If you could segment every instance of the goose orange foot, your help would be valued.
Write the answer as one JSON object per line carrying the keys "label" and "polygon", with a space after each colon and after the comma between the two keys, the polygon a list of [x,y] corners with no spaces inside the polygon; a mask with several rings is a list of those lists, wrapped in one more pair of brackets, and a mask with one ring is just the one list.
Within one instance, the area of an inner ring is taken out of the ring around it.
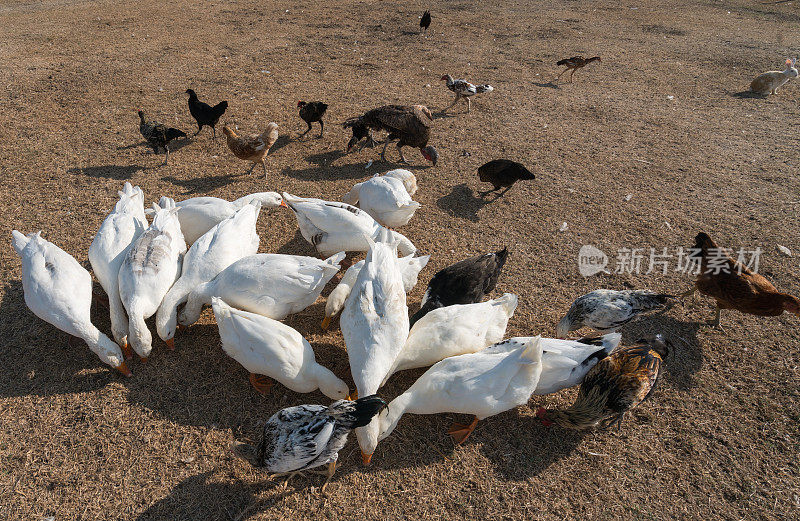
{"label": "goose orange foot", "polygon": [[263,375],[259,375],[254,373],[250,373],[249,380],[253,387],[261,394],[266,396],[270,393],[271,389],[274,384],[273,380]]}
{"label": "goose orange foot", "polygon": [[130,345],[126,341],[124,345],[120,346],[123,353],[125,359],[128,360],[133,358],[133,351]]}
{"label": "goose orange foot", "polygon": [[448,431],[448,434],[452,436],[454,441],[458,446],[464,443],[475,429],[478,422],[478,418],[474,417],[471,423],[467,425],[458,423],[454,423]]}

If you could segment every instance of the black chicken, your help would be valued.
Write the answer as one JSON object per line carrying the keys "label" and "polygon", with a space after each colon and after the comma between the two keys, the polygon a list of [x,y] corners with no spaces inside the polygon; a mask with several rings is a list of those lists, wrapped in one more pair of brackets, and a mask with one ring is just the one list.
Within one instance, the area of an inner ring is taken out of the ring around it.
{"label": "black chicken", "polygon": [[410,322],[411,326],[429,312],[435,309],[457,304],[468,304],[480,302],[484,296],[494,290],[498,279],[509,253],[507,247],[494,253],[483,254],[458,262],[437,272],[430,281],[422,301],[420,310],[411,317]]}
{"label": "black chicken", "polygon": [[211,126],[214,138],[216,137],[215,126],[228,107],[228,101],[223,101],[212,107],[206,103],[199,101],[195,92],[191,89],[187,89],[185,93],[189,94],[188,104],[191,116],[197,121],[198,127],[198,131],[193,135],[197,136],[204,126]]}
{"label": "black chicken", "polygon": [[430,26],[431,22],[431,15],[429,10],[426,10],[422,16],[420,20],[420,28],[426,33],[429,26]]}
{"label": "black chicken", "polygon": [[348,119],[343,124],[344,128],[353,128],[353,138],[348,142],[347,152],[363,137],[367,137],[369,141],[374,142],[369,134],[369,129],[382,130],[389,133],[380,158],[385,161],[385,153],[387,145],[391,141],[398,140],[397,147],[402,163],[407,162],[402,152],[402,146],[411,146],[419,149],[425,159],[432,162],[435,167],[438,160],[438,152],[435,147],[428,145],[433,117],[429,109],[421,105],[404,106],[398,105],[387,105],[369,111],[361,116]]}
{"label": "black chicken", "polygon": [[492,183],[494,189],[479,193],[482,197],[503,187],[507,188],[496,195],[499,197],[509,190],[517,180],[534,180],[536,176],[521,164],[507,159],[497,159],[486,163],[478,168],[480,182]]}
{"label": "black chicken", "polygon": [[310,102],[298,101],[299,114],[302,119],[307,123],[308,127],[301,137],[308,133],[312,128],[311,122],[319,122],[321,127],[320,138],[323,136],[324,128],[324,123],[322,119],[326,112],[328,105],[320,101]]}
{"label": "black chicken", "polygon": [[142,136],[146,139],[148,143],[153,149],[154,153],[158,153],[159,148],[164,148],[166,152],[164,165],[168,164],[169,150],[169,142],[179,137],[186,137],[186,133],[178,129],[168,127],[155,121],[147,122],[143,111],[139,110],[138,113],[140,120],[139,130]]}

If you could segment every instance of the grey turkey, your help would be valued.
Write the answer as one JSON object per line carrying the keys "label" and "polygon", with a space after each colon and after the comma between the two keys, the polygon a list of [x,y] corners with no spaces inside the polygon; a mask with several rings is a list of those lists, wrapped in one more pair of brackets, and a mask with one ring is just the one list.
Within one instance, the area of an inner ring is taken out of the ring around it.
{"label": "grey turkey", "polygon": [[186,133],[178,129],[172,128],[155,121],[148,122],[143,111],[139,109],[138,114],[140,121],[139,129],[141,134],[153,149],[154,153],[158,153],[159,148],[163,148],[166,152],[164,165],[168,164],[169,150],[169,143],[173,140],[179,137],[186,137]]}
{"label": "grey turkey", "polygon": [[493,291],[509,253],[507,247],[497,252],[479,255],[456,263],[437,272],[430,281],[422,300],[421,307],[410,319],[411,326],[429,312],[435,309],[456,304],[468,304],[480,302],[484,296]]}
{"label": "grey turkey", "polygon": [[496,195],[499,197],[504,194],[519,180],[534,180],[536,176],[521,164],[507,159],[498,159],[487,162],[478,169],[479,181],[493,184],[493,189],[480,193],[483,197],[506,186],[506,189]]}
{"label": "grey turkey", "polygon": [[350,118],[343,123],[344,128],[352,128],[353,136],[349,142],[347,148],[348,153],[355,144],[365,137],[368,143],[375,143],[369,131],[372,130],[389,132],[381,156],[381,160],[385,160],[385,152],[389,142],[396,140],[401,162],[407,163],[402,151],[402,147],[409,146],[419,149],[424,158],[435,166],[438,160],[438,152],[434,146],[428,145],[433,117],[429,109],[422,105],[403,106],[399,105],[386,105],[369,111],[361,116]]}
{"label": "grey turkey", "polygon": [[260,441],[255,445],[235,441],[231,448],[234,454],[255,466],[274,473],[273,478],[286,475],[290,478],[298,473],[326,465],[324,473],[328,476],[322,487],[323,491],[334,474],[339,451],[345,446],[349,433],[356,428],[366,426],[387,404],[375,394],[353,401],[340,399],[329,406],[317,405],[303,405],[286,408],[274,414],[265,424]]}

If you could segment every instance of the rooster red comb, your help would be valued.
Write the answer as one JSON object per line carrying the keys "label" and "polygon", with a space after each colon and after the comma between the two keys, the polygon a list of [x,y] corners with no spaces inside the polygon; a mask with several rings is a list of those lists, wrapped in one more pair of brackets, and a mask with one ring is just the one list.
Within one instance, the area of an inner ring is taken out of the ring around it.
{"label": "rooster red comb", "polygon": [[548,427],[552,425],[552,421],[548,420],[547,417],[547,412],[545,408],[541,407],[539,407],[536,411],[536,415],[541,421],[544,426],[548,426]]}
{"label": "rooster red comb", "polygon": [[297,106],[298,107],[300,107],[306,104],[306,102],[302,101],[298,101]]}

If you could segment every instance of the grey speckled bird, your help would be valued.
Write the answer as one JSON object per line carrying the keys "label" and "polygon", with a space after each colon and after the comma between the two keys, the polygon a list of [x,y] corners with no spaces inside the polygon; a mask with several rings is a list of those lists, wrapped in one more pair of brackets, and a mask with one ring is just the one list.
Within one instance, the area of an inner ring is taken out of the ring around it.
{"label": "grey speckled bird", "polygon": [[557,337],[564,338],[571,331],[587,326],[592,328],[602,333],[612,332],[644,313],[669,309],[672,305],[673,295],[656,293],[649,290],[628,290],[620,291],[601,289],[591,292],[576,299],[565,316],[561,320],[557,327]]}

